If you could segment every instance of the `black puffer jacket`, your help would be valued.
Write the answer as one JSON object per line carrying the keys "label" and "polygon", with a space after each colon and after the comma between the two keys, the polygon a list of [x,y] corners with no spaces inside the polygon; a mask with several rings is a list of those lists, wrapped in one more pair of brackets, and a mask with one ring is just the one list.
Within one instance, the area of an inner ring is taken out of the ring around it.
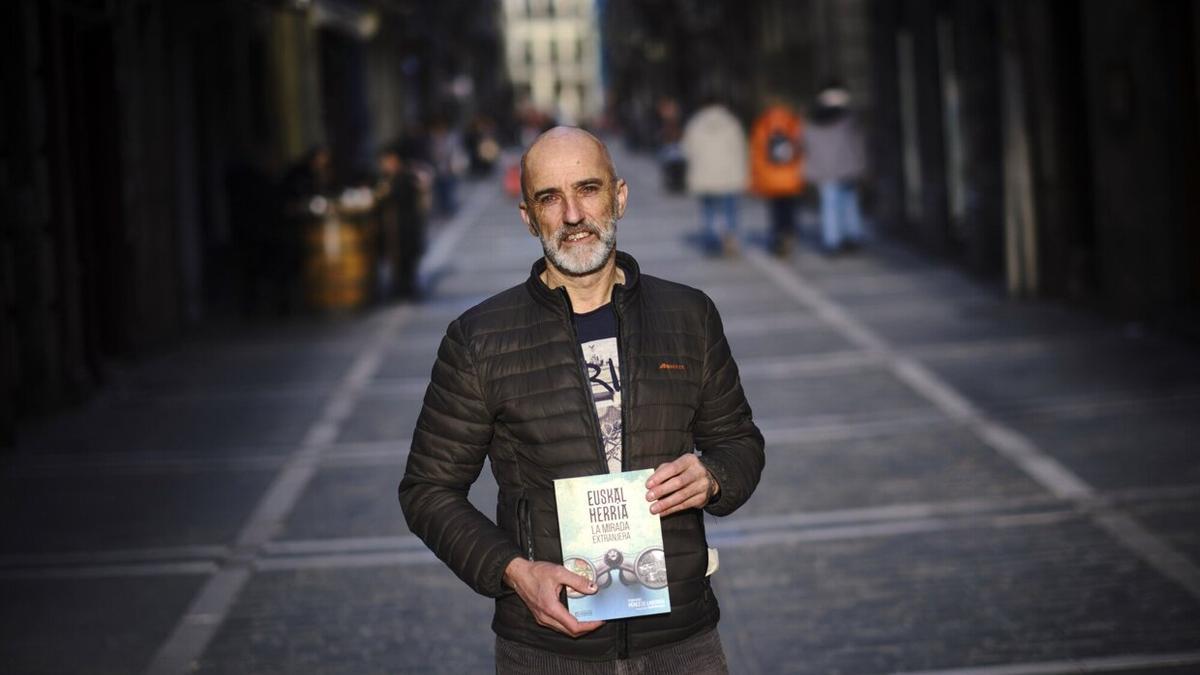
{"label": "black puffer jacket", "polygon": [[[594,406],[575,335],[568,296],[563,289],[550,290],[538,279],[546,264],[539,259],[525,283],[494,296],[452,322],[440,346],[398,495],[409,526],[452,570],[478,592],[497,599],[493,630],[502,637],[573,657],[595,660],[622,658],[683,639],[716,624],[719,614],[706,573],[707,553],[702,512],[693,509],[662,518],[672,612],[612,622],[577,640],[537,625],[523,601],[501,581],[506,565],[517,556],[562,563],[552,480],[607,472]],[[752,419],[718,314],[711,300],[699,290],[640,274],[632,256],[617,253],[626,281],[613,289],[613,300],[618,319],[624,426],[623,453],[625,470],[652,468],[696,449],[721,486],[720,496],[705,509],[720,517],[743,504],[757,485],[764,462],[763,439]],[[468,489],[480,472],[487,456],[500,489],[496,525],[467,501]]]}

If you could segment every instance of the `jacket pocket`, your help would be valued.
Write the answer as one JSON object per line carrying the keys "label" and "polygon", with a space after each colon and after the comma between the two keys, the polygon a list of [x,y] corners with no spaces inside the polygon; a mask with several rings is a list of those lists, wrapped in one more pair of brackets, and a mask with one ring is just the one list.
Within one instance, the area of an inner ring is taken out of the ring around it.
{"label": "jacket pocket", "polygon": [[534,560],[534,552],[532,522],[527,498],[519,498],[517,505],[516,514],[519,540],[521,548],[527,559]]}

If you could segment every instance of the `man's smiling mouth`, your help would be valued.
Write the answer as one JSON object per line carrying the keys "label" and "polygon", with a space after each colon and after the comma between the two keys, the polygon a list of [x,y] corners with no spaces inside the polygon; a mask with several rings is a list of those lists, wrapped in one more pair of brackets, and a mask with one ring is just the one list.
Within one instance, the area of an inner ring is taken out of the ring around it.
{"label": "man's smiling mouth", "polygon": [[592,232],[585,230],[573,233],[563,238],[564,243],[573,243],[584,239],[593,234]]}

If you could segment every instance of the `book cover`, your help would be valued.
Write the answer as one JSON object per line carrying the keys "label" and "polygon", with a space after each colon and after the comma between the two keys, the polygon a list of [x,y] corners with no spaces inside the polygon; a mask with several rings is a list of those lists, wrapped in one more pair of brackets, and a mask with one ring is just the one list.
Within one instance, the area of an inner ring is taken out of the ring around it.
{"label": "book cover", "polygon": [[594,581],[600,589],[594,595],[581,595],[567,588],[567,609],[580,621],[605,620],[670,612],[670,600],[660,518],[649,511],[650,503],[645,500],[645,482],[654,471],[647,469],[554,481],[564,567]]}

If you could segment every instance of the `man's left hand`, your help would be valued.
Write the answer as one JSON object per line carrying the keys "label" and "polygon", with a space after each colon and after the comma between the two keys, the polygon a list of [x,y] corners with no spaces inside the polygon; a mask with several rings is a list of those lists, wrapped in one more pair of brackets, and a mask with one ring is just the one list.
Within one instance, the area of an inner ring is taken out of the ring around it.
{"label": "man's left hand", "polygon": [[651,512],[663,516],[691,508],[703,508],[719,491],[719,486],[713,476],[694,454],[686,454],[673,461],[659,465],[646,483],[648,491],[646,495],[647,500],[653,502],[650,507]]}

